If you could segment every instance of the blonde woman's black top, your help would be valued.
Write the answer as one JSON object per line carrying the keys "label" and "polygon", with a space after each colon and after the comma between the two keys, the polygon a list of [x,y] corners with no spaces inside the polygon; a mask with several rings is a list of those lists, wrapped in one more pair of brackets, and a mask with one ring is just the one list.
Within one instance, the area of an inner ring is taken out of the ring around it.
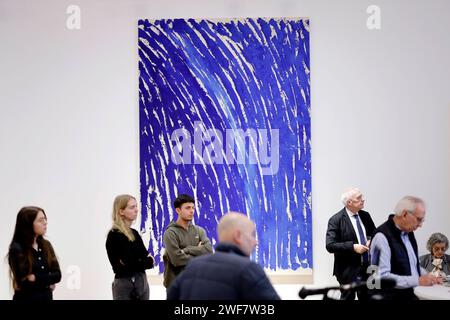
{"label": "blonde woman's black top", "polygon": [[141,237],[137,231],[133,229],[131,229],[134,235],[135,239],[134,241],[130,241],[124,234],[116,229],[112,229],[108,234],[106,244],[106,248],[109,260],[113,269],[116,278],[132,277],[135,274],[141,272],[145,272],[145,269],[151,269],[154,265],[153,257],[150,256],[143,242]]}

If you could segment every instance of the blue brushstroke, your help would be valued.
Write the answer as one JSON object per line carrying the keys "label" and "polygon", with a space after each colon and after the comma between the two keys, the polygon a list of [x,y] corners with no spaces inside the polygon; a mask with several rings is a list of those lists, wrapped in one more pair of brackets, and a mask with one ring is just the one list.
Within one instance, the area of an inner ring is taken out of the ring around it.
{"label": "blue brushstroke", "polygon": [[[167,19],[153,21],[139,20],[139,55],[140,161],[140,172],[142,211],[141,229],[150,224],[150,237],[159,245],[153,248],[151,240],[149,248],[162,270],[161,250],[163,233],[174,213],[172,203],[179,193],[193,193],[198,202],[195,223],[204,227],[210,238],[216,238],[216,221],[228,210],[245,212],[256,222],[259,245],[253,256],[261,265],[272,270],[296,270],[300,268],[312,268],[312,232],[311,193],[309,20],[305,19],[246,19],[223,22],[204,20]],[[225,133],[225,129],[279,129],[280,142],[279,169],[275,175],[262,175],[257,164],[206,165],[198,164],[175,164],[170,160],[171,132],[183,127],[194,136],[194,121],[201,121],[206,128],[216,128]],[[291,219],[286,211],[289,206]],[[268,202],[265,209],[264,198]],[[224,182],[228,179],[230,187]]]}

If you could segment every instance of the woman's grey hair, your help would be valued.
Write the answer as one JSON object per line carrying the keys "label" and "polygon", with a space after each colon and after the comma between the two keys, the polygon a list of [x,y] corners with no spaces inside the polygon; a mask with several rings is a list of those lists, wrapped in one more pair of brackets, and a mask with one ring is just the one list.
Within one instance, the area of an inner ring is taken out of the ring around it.
{"label": "woman's grey hair", "polygon": [[427,242],[427,250],[431,253],[432,253],[432,249],[435,244],[440,243],[444,243],[445,245],[445,250],[447,250],[449,245],[449,243],[448,239],[444,234],[440,233],[433,233],[430,237]]}
{"label": "woman's grey hair", "polygon": [[398,202],[394,209],[395,215],[400,216],[402,215],[403,211],[407,210],[405,211],[412,213],[416,210],[417,207],[420,203],[425,209],[425,202],[420,198],[413,196],[405,196]]}
{"label": "woman's grey hair", "polygon": [[341,200],[345,207],[346,205],[347,207],[347,202],[352,199],[358,194],[361,193],[359,189],[355,188],[351,187],[353,188],[349,188],[345,189],[341,196]]}

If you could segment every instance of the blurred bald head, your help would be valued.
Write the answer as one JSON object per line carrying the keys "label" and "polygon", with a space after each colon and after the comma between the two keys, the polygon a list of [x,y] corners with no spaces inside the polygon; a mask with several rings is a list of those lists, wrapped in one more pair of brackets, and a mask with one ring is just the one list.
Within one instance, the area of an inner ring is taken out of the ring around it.
{"label": "blurred bald head", "polygon": [[219,222],[217,230],[219,242],[225,242],[233,244],[237,246],[242,250],[245,255],[250,256],[253,250],[257,244],[255,224],[244,214],[237,212],[230,212],[221,217]]}

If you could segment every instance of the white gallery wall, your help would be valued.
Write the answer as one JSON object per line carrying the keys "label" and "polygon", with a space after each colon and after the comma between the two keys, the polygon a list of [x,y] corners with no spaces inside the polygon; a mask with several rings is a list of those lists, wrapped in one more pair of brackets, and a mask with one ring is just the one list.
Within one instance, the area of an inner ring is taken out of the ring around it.
{"label": "white gallery wall", "polygon": [[[0,231],[0,299],[11,299],[12,294],[5,257],[12,235],[17,212],[23,205],[37,205],[45,208],[48,218],[48,239],[53,243],[62,267],[63,277],[54,294],[55,299],[111,299],[111,283],[113,275],[104,246],[111,219],[112,201],[118,193],[129,193],[139,197],[139,141],[137,19],[143,18],[310,17],[312,135],[313,237],[314,286],[335,285],[332,275],[333,257],[325,251],[325,235],[328,218],[342,207],[339,194],[346,186],[358,186],[366,195],[366,207],[377,225],[385,220],[399,198],[407,194],[422,196],[428,202],[428,214],[423,227],[416,232],[421,253],[425,253],[425,242],[432,232],[442,232],[450,236],[449,176],[450,40],[450,2],[446,0],[301,1],[211,0],[175,1],[145,0],[115,1],[58,0],[48,1],[0,0],[0,201],[2,205]],[[65,26],[70,15],[65,11],[71,4],[81,8],[81,29],[71,31]],[[380,30],[370,30],[366,24],[372,14],[365,12],[371,4],[380,8]],[[295,299],[302,284],[276,285],[282,298]],[[151,299],[164,298],[164,291],[161,286],[151,286]]]}

